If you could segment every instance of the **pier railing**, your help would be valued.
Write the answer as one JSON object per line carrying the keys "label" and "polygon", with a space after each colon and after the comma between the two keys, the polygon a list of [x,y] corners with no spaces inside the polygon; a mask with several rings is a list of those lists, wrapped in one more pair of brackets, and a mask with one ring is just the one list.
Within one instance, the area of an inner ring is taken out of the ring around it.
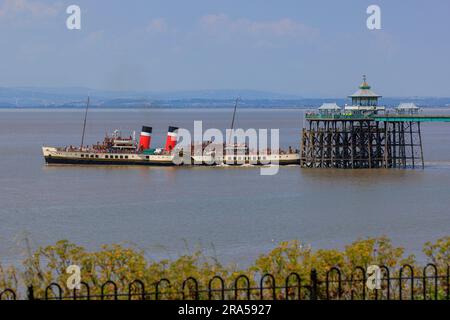
{"label": "pier railing", "polygon": [[389,112],[377,114],[367,113],[369,114],[347,113],[333,113],[325,114],[313,112],[305,113],[305,120],[359,120],[363,121],[366,120],[370,120],[380,122],[450,122],[450,115],[417,114],[407,114],[389,113]]}
{"label": "pier railing", "polygon": [[261,275],[257,278],[241,274],[228,283],[220,276],[213,277],[206,283],[200,283],[195,277],[189,277],[177,286],[168,279],[161,279],[155,283],[149,284],[142,280],[134,280],[124,286],[112,281],[107,281],[99,286],[83,282],[80,283],[80,289],[66,290],[64,284],[52,283],[40,288],[28,286],[22,295],[12,289],[0,289],[0,300],[14,300],[18,299],[37,300],[446,300],[450,300],[450,266],[440,267],[433,264],[429,264],[423,268],[415,268],[410,265],[405,265],[399,269],[392,270],[385,266],[379,266],[379,278],[368,277],[366,268],[356,267],[350,274],[346,274],[340,269],[335,266],[323,274],[319,274],[314,268],[306,277],[294,272],[282,277],[269,273]]}
{"label": "pier railing", "polygon": [[359,114],[347,113],[349,114],[344,113],[326,114],[312,112],[310,113],[305,113],[305,119],[310,120],[372,120],[372,117],[369,115]]}

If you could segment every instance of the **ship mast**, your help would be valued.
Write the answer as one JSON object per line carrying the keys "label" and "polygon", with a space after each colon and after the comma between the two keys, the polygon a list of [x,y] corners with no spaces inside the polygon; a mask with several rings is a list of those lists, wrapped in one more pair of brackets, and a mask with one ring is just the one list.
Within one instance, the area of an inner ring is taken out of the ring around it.
{"label": "ship mast", "polygon": [[82,150],[84,143],[85,132],[87,119],[88,110],[90,101],[90,97],[88,96],[86,107],[84,119],[82,134],[82,138],[81,142],[80,151]]}
{"label": "ship mast", "polygon": [[231,124],[231,128],[228,141],[230,143],[232,131],[234,128],[235,117],[237,109],[238,103],[240,99],[240,97],[238,97],[237,99],[236,97],[235,103],[233,115]]}

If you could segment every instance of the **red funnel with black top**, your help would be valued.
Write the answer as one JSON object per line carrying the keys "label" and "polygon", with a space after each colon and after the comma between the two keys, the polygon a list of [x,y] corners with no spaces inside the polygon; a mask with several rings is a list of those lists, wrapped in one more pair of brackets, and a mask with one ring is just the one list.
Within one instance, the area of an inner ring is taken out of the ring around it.
{"label": "red funnel with black top", "polygon": [[142,129],[140,136],[139,143],[139,149],[142,150],[146,150],[150,148],[151,141],[152,127],[143,126]]}
{"label": "red funnel with black top", "polygon": [[169,126],[167,137],[166,141],[165,150],[170,152],[171,151],[174,149],[177,143],[177,132],[179,128],[177,127]]}

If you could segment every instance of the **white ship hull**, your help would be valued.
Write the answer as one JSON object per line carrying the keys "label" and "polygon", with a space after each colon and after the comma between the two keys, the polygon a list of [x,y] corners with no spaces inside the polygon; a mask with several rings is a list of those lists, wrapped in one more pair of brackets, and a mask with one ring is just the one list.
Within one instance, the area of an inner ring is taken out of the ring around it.
{"label": "white ship hull", "polygon": [[200,156],[194,156],[183,163],[179,164],[174,160],[176,156],[168,154],[151,155],[136,153],[115,153],[84,151],[68,151],[53,147],[43,147],[42,150],[44,158],[47,164],[69,164],[92,165],[126,165],[161,166],[196,165],[208,165],[212,166],[217,165],[287,165],[300,163],[300,155],[297,153],[258,155],[227,155],[214,157],[206,155]]}

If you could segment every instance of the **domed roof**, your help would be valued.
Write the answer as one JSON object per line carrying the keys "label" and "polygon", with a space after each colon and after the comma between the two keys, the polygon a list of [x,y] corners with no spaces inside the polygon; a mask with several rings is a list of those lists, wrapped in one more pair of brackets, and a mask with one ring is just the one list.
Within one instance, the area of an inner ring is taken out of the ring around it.
{"label": "domed roof", "polygon": [[363,75],[363,81],[359,87],[359,90],[357,91],[353,94],[348,97],[352,98],[380,98],[381,96],[375,93],[371,90],[371,86],[368,83],[365,75]]}
{"label": "domed roof", "polygon": [[363,89],[368,90],[372,89],[371,88],[371,87],[367,82],[366,77],[367,76],[363,75],[363,81],[359,88],[365,90]]}

